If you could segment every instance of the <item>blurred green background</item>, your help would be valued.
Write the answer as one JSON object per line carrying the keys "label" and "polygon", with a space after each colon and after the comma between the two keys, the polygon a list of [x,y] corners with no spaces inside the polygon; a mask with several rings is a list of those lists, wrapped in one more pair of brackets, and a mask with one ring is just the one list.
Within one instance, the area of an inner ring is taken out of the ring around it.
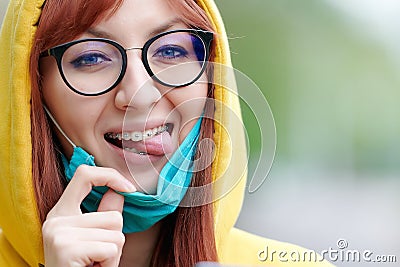
{"label": "blurred green background", "polygon": [[[353,21],[327,1],[317,0],[296,1],[290,0],[252,0],[248,1],[226,0],[218,0],[217,3],[223,15],[230,38],[234,66],[252,78],[264,93],[272,109],[275,119],[278,135],[277,158],[290,165],[304,165],[326,169],[350,169],[354,171],[391,171],[396,172],[400,170],[400,109],[398,103],[400,95],[400,81],[398,62],[378,38],[379,34],[374,32],[366,23]],[[252,149],[259,147],[258,138],[252,138]],[[342,0],[342,2],[362,2]]]}
{"label": "blurred green background", "polygon": [[[398,103],[400,96],[400,1],[382,0],[251,0],[247,1],[231,0],[216,0],[223,16],[230,41],[234,66],[249,76],[260,88],[268,101],[274,115],[277,133],[277,147],[275,160],[268,178],[256,193],[247,193],[242,212],[236,226],[268,237],[299,244],[320,251],[331,247],[337,249],[336,241],[343,237],[349,242],[349,249],[371,249],[375,254],[396,255],[400,261],[399,198],[400,181],[398,177],[400,170],[400,107]],[[258,129],[250,110],[246,108],[243,114],[249,135],[253,160],[257,158],[260,142],[256,135]],[[338,266],[365,266],[366,262],[334,262]],[[254,162],[250,162],[250,174],[254,168]]]}
{"label": "blurred green background", "polygon": [[[259,190],[251,194],[247,192],[242,212],[236,226],[268,237],[298,244],[319,251],[331,247],[336,248],[336,241],[340,238],[347,239],[350,249],[370,249],[376,254],[395,254],[400,262],[400,211],[398,206],[400,183],[398,176],[400,172],[400,74],[400,0],[216,0],[225,22],[231,46],[234,67],[249,76],[259,87],[268,101],[275,119],[277,134],[277,147],[275,160],[268,178]],[[244,108],[244,120],[250,136],[251,154],[250,173],[254,172],[254,161],[259,153],[260,142],[257,126],[249,109]],[[365,266],[364,262],[358,263],[335,262],[336,266]],[[5,11],[5,0],[0,0],[1,13]],[[384,266],[397,266],[388,263]]]}

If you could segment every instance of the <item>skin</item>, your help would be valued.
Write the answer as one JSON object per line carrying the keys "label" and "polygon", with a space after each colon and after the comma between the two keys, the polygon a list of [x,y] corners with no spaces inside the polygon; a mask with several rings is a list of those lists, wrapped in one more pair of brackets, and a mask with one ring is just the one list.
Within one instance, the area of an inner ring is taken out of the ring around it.
{"label": "skin", "polygon": [[[142,131],[149,125],[157,126],[166,122],[175,124],[171,135],[174,148],[177,148],[195,123],[193,119],[202,114],[207,93],[207,83],[198,82],[184,88],[174,89],[162,86],[151,80],[141,62],[141,50],[130,50],[128,54],[128,65],[126,74],[120,84],[110,92],[96,97],[88,97],[79,95],[70,90],[63,81],[52,57],[46,58],[41,63],[41,72],[43,76],[43,93],[45,104],[68,137],[76,144],[95,156],[96,165],[104,167],[80,166],[55,207],[51,210],[43,227],[43,238],[45,250],[46,267],[57,266],[87,266],[94,262],[96,266],[148,266],[157,240],[160,224],[156,225],[144,232],[122,235],[122,217],[123,197],[110,190],[103,197],[98,212],[81,214],[80,205],[85,196],[89,193],[92,186],[106,185],[115,190],[127,192],[140,191],[154,194],[157,184],[159,172],[165,164],[169,155],[150,160],[143,156],[125,154],[112,147],[104,138],[105,133],[125,130]],[[179,21],[179,16],[162,0],[126,0],[118,11],[111,18],[102,21],[78,38],[104,37],[115,40],[125,47],[141,47],[151,37],[160,32],[188,27]],[[64,154],[68,157],[72,156],[73,148],[61,134],[57,132]],[[199,81],[207,81],[204,74]]]}

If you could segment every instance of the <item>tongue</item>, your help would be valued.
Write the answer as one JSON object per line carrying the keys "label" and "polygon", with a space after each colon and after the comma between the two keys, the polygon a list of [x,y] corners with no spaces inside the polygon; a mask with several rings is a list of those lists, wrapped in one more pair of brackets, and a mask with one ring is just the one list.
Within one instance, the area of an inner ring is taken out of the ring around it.
{"label": "tongue", "polygon": [[146,139],[142,141],[137,142],[129,141],[124,141],[123,144],[124,147],[135,148],[136,150],[146,152],[147,154],[156,155],[161,155],[168,154],[173,152],[173,146],[172,139],[169,133],[165,131],[165,132],[162,133],[151,138]]}
{"label": "tongue", "polygon": [[144,140],[145,152],[149,154],[156,155],[161,155],[168,154],[173,152],[173,148],[172,139],[169,133],[168,132],[164,132],[161,134],[157,135],[152,138],[151,138]]}

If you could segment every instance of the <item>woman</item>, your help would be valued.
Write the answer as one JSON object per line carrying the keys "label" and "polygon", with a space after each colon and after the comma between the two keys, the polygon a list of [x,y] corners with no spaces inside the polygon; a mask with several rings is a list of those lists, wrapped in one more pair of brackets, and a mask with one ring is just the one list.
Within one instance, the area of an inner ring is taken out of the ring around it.
{"label": "woman", "polygon": [[[237,97],[224,87],[226,74],[224,69],[207,61],[229,66],[230,62],[224,29],[213,1],[168,0],[78,1],[33,0],[29,1],[11,1],[1,35],[1,60],[8,65],[1,69],[1,104],[3,108],[1,130],[1,209],[0,266],[191,266],[201,261],[219,261],[223,263],[285,265],[289,262],[268,260],[260,263],[258,253],[264,247],[303,251],[297,247],[256,237],[233,228],[242,201],[245,182],[246,159],[243,132],[234,117],[240,117]],[[215,146],[202,146],[202,141],[212,139]],[[310,266],[309,262],[297,262],[295,266]],[[195,163],[187,162],[178,152]],[[233,154],[231,144],[236,144]]]}

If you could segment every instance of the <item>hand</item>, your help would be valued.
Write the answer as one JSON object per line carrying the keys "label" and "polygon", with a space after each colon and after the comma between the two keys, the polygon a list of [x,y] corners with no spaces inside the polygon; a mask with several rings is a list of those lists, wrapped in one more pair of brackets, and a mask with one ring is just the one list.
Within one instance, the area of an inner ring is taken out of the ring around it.
{"label": "hand", "polygon": [[44,248],[45,266],[50,267],[68,266],[75,267],[95,266],[108,267],[117,267],[119,263],[125,238],[122,232],[123,221],[122,216],[122,212],[124,201],[124,197],[116,193],[112,190],[108,190],[104,195],[99,205],[98,212],[82,214],[80,207],[83,200],[90,192],[93,186],[106,186],[117,191],[126,192],[131,192],[136,191],[135,187],[118,172],[114,169],[81,165],[77,169],[73,178],[68,185],[57,203],[48,214],[42,228]]}

